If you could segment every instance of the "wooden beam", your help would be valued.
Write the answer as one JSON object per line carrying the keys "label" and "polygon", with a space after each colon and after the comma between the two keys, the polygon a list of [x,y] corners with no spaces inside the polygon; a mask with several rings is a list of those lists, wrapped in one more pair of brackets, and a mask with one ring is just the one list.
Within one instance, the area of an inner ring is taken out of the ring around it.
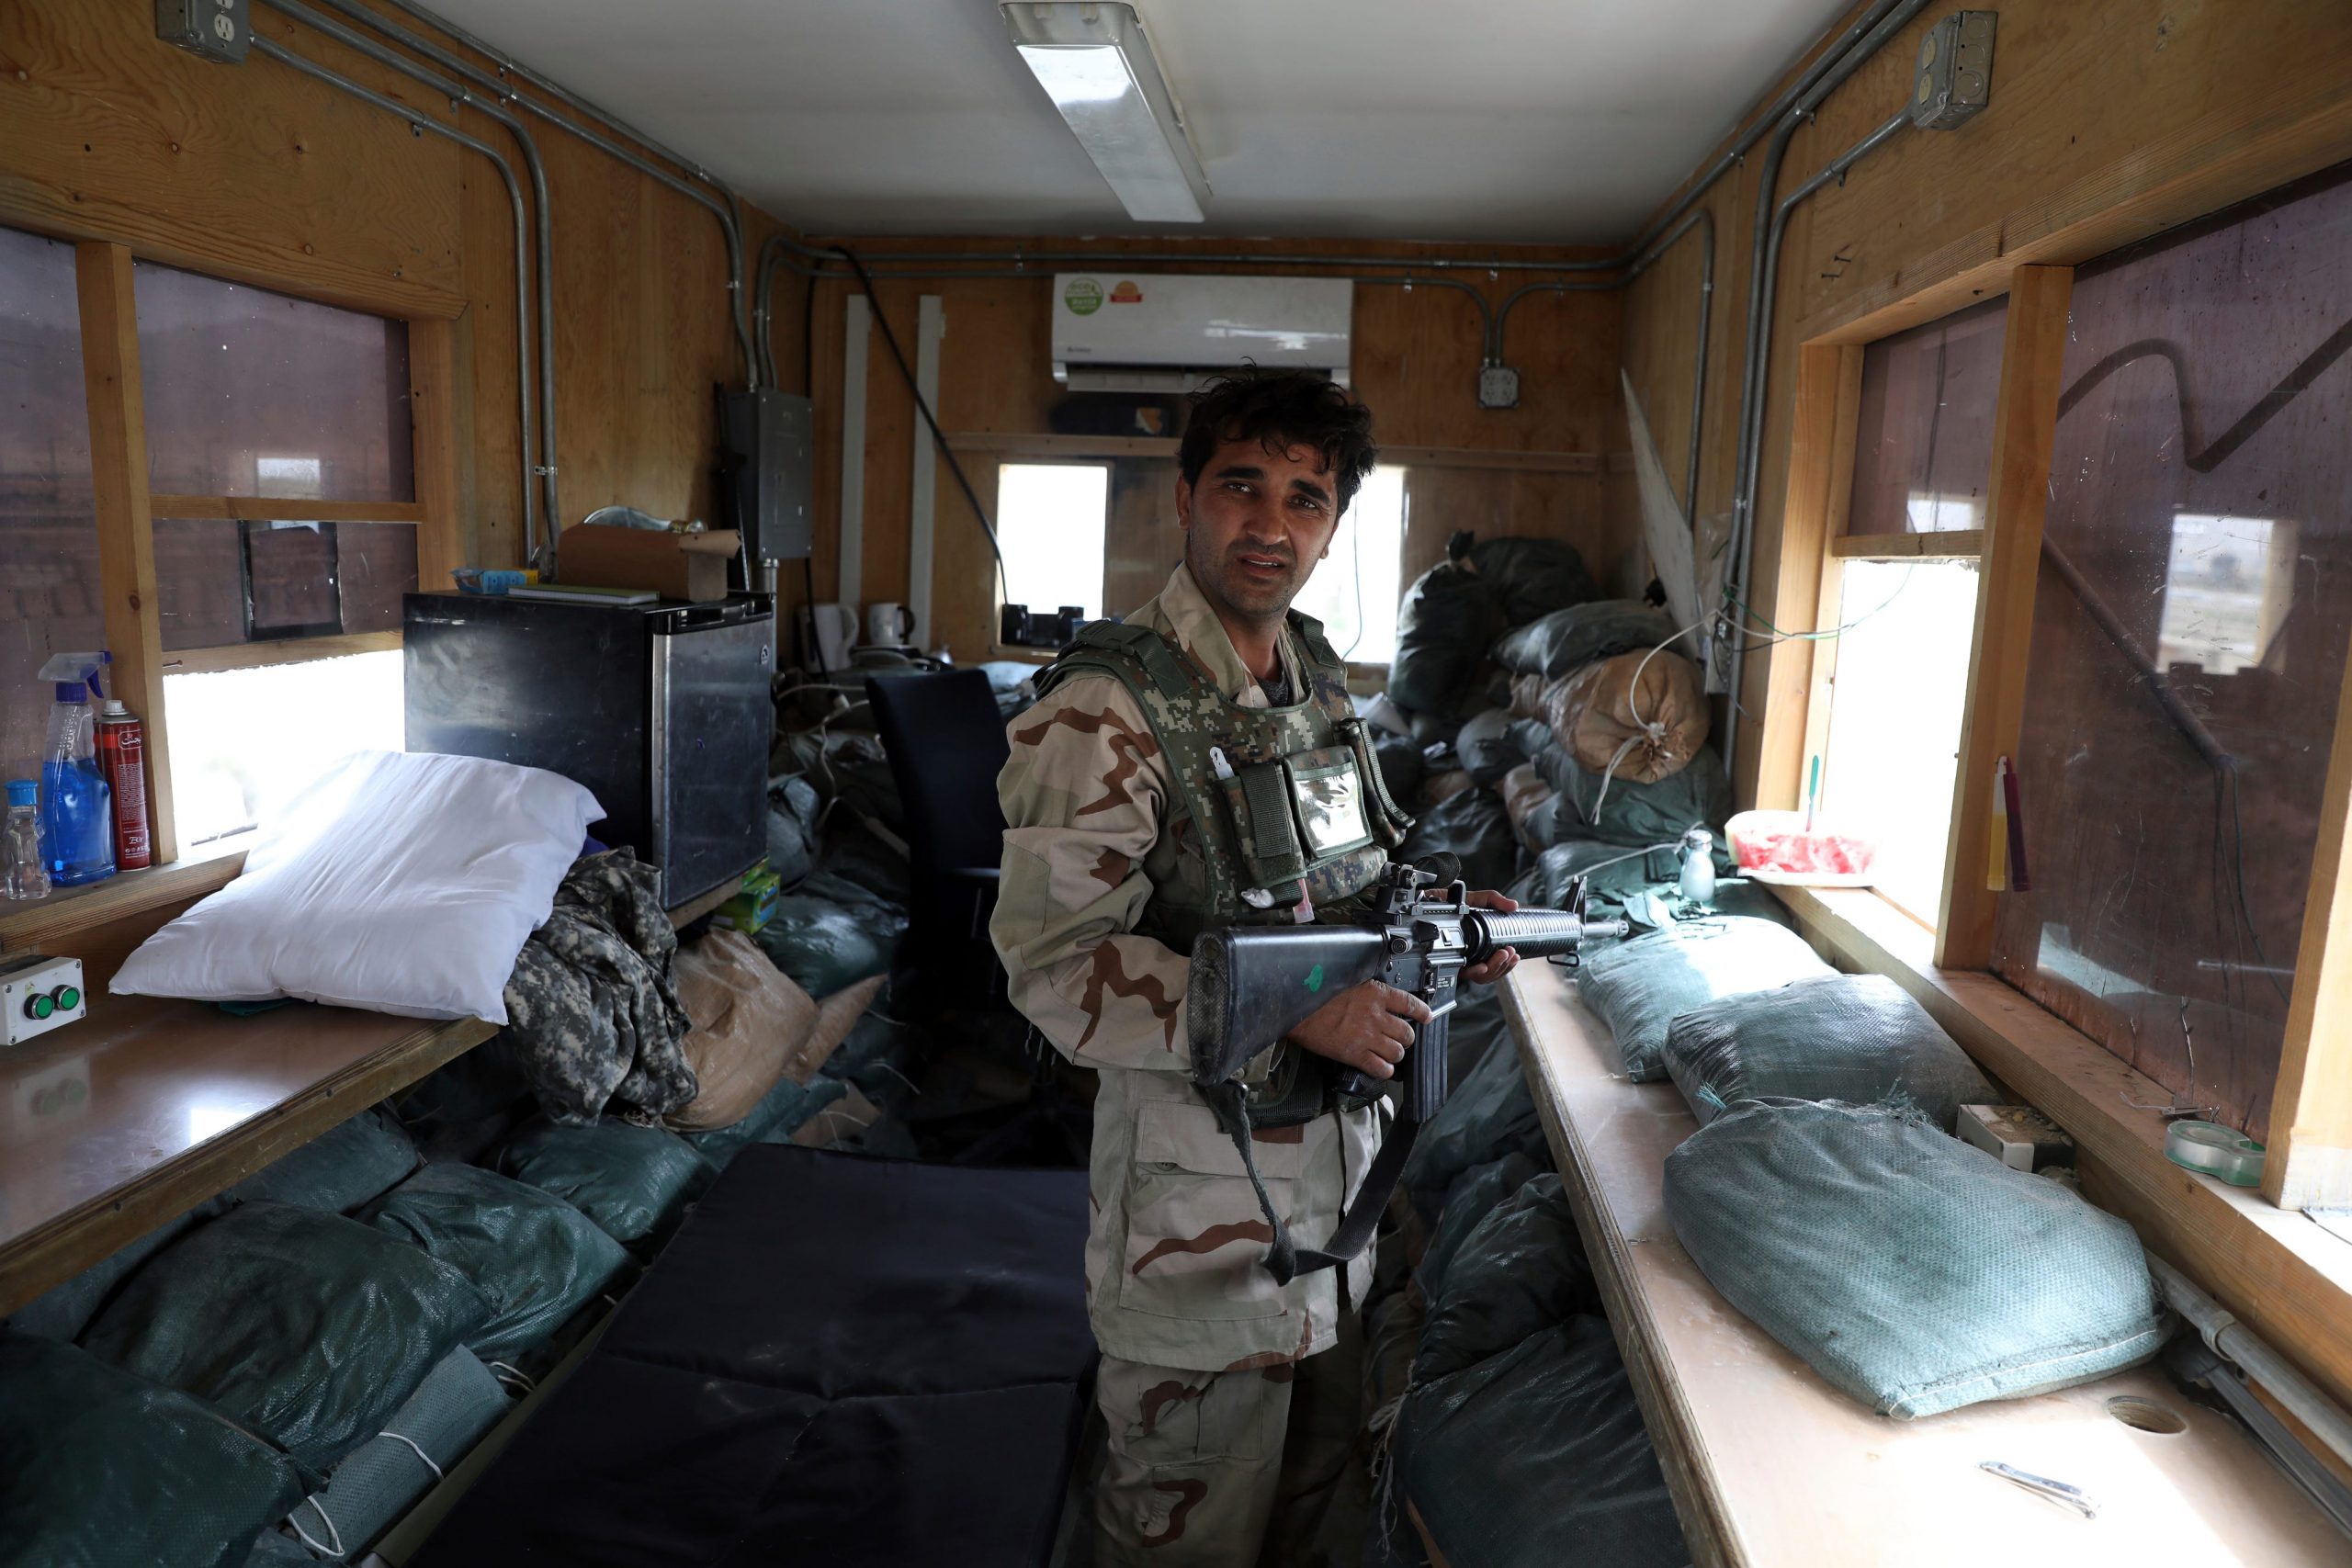
{"label": "wooden beam", "polygon": [[[1835,622],[1838,605],[1834,591],[1823,599],[1826,544],[1843,530],[1850,502],[1863,351],[1860,346],[1804,344],[1799,351],[1788,484],[1781,516],[1778,580],[1770,600],[1774,623],[1792,631]],[[1821,728],[1810,711],[1819,645],[1808,638],[1773,643],[1766,651],[1765,697],[1755,806],[1792,810],[1799,804],[1810,733]],[[1765,635],[1751,626],[1747,635]]]}
{"label": "wooden beam", "polygon": [[2023,265],[2011,275],[1996,420],[1983,559],[1945,869],[1946,881],[1935,958],[1940,967],[1980,970],[1990,966],[1996,896],[1986,887],[1991,824],[1990,794],[1997,757],[2015,752],[2021,728],[2052,453],[2064,366],[2072,268]]}
{"label": "wooden beam", "polygon": [[157,493],[149,497],[150,516],[168,519],[423,524],[426,514],[424,506],[413,502],[344,502],[317,499],[187,495]]}
{"label": "wooden beam", "polygon": [[1843,536],[1831,540],[1830,553],[1840,558],[1974,558],[1982,554],[1984,534],[1979,529]]}
{"label": "wooden beam", "polygon": [[[952,450],[1046,461],[1102,459],[1122,457],[1174,457],[1181,443],[1172,437],[1069,435],[996,432],[949,433],[948,441]],[[1433,446],[1383,446],[1379,460],[1390,465],[1578,474],[1630,471],[1630,454]]]}
{"label": "wooden beam", "polygon": [[172,865],[127,872],[74,888],[60,888],[37,903],[0,906],[0,953],[60,953],[59,945],[83,933],[172,904],[181,903],[216,892],[241,874],[249,834],[197,847]]}
{"label": "wooden beam", "polygon": [[2352,1205],[2352,868],[2345,861],[2352,847],[2352,660],[2348,660],[2339,693],[2330,759],[2271,1112],[2263,1190],[2279,1207],[2295,1210]]}
{"label": "wooden beam", "polygon": [[[457,324],[436,319],[411,321],[409,357],[414,482],[420,516],[417,547],[419,588],[427,592],[447,590],[452,583],[451,572],[466,564],[466,520],[461,514]],[[551,530],[559,520],[548,520]]]}
{"label": "wooden beam", "polygon": [[84,242],[76,245],[76,272],[106,638],[113,661],[109,686],[143,721],[152,859],[159,866],[178,858],[175,812],[170,784],[168,727],[164,704],[160,621],[148,497],[149,469],[130,249],[119,243]]}

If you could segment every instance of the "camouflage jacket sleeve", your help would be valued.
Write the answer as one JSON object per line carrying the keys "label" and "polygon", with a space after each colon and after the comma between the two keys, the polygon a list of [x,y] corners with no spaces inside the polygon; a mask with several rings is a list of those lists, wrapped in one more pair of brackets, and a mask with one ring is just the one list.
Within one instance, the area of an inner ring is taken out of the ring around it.
{"label": "camouflage jacket sleeve", "polygon": [[1162,831],[1174,783],[1146,716],[1124,686],[1107,675],[1080,675],[1065,682],[1008,726],[1011,756],[998,782],[1006,830],[1000,897],[989,930],[1009,977],[1011,1000],[1062,1051],[1081,1066],[1186,1071],[1182,1006],[1190,958],[1135,931],[1152,891],[1143,864]]}

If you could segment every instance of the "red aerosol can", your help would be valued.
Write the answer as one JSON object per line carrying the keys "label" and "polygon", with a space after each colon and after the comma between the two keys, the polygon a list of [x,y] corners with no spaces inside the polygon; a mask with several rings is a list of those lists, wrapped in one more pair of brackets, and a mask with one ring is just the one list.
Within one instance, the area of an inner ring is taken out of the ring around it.
{"label": "red aerosol can", "polygon": [[143,727],[139,719],[129,713],[120,699],[108,698],[96,725],[96,750],[100,769],[112,795],[116,864],[118,871],[145,868],[152,863],[152,852],[144,771]]}

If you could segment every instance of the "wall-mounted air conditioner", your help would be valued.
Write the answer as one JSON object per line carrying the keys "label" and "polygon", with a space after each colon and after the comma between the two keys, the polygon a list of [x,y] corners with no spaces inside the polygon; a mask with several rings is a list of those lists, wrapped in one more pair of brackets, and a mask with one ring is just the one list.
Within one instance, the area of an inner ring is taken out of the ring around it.
{"label": "wall-mounted air conditioner", "polygon": [[1344,384],[1349,378],[1352,283],[1344,279],[1192,276],[1099,272],[1055,276],[1051,355],[1055,378],[1075,390],[1168,392],[1190,390],[1209,378],[1245,365],[1312,370]]}

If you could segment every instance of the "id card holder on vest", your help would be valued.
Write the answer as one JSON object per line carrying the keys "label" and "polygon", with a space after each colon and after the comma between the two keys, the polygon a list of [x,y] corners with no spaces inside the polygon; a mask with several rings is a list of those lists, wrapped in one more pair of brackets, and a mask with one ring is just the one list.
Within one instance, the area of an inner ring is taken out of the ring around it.
{"label": "id card holder on vest", "polygon": [[1363,782],[1352,748],[1339,745],[1295,754],[1282,761],[1298,837],[1310,861],[1317,862],[1365,847],[1374,840]]}

